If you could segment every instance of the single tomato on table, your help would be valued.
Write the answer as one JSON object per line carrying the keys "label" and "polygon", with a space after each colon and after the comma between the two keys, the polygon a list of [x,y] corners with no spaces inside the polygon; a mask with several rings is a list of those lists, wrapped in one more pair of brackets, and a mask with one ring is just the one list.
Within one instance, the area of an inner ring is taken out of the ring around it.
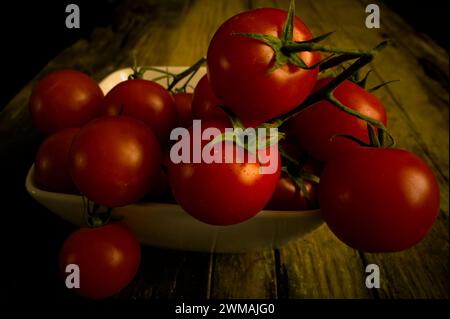
{"label": "single tomato on table", "polygon": [[69,275],[66,271],[67,265],[74,265],[78,266],[79,272],[79,288],[72,288],[74,292],[82,296],[93,299],[102,299],[116,294],[131,282],[135,275],[139,267],[141,253],[140,244],[132,232],[123,223],[112,223],[106,225],[94,228],[80,228],[69,236],[64,243],[60,253],[59,261],[60,271],[64,278]]}

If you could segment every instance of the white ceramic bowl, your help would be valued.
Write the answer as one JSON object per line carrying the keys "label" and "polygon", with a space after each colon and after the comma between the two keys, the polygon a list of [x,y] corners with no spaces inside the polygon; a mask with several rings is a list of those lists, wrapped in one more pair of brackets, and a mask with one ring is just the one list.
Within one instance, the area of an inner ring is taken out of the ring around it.
{"label": "white ceramic bowl", "polygon": [[[113,209],[113,216],[122,216],[124,221],[132,230],[143,244],[165,248],[209,252],[242,252],[270,248],[278,248],[293,239],[297,239],[316,229],[323,223],[319,210],[301,211],[262,211],[252,218],[240,224],[229,226],[212,226],[199,221],[187,214],[180,206],[175,204],[143,202]],[[43,191],[36,187],[34,180],[34,165],[29,170],[26,180],[27,191],[40,203],[57,215],[66,220],[79,226],[84,225],[83,213],[83,200],[81,196]],[[106,77],[99,85],[105,93],[118,83],[125,80],[132,71],[128,69],[123,69],[115,72]],[[205,72],[203,67],[192,80],[191,84],[194,86]],[[152,79],[161,74],[151,71],[145,73],[144,79]],[[185,67],[167,67],[169,72],[177,73],[185,69]],[[160,84],[165,85],[165,81],[161,79]]]}

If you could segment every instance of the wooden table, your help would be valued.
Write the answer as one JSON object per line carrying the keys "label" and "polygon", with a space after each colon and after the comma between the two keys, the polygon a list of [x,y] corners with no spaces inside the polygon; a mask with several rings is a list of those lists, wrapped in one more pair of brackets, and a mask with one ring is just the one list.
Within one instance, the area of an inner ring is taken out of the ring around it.
{"label": "wooden table", "polygon": [[[375,1],[359,0],[300,0],[297,5],[297,13],[317,35],[333,30],[338,31],[327,41],[331,45],[354,48],[369,48],[388,38],[393,40],[393,44],[383,52],[371,66],[373,70],[369,85],[395,79],[402,80],[380,90],[377,94],[387,106],[390,129],[396,138],[400,147],[410,150],[423,157],[436,173],[441,189],[441,210],[437,221],[425,240],[413,248],[403,252],[388,254],[369,254],[356,251],[341,243],[324,225],[307,237],[295,241],[278,250],[268,250],[242,254],[211,254],[174,251],[145,247],[140,270],[133,283],[120,294],[119,298],[166,298],[187,297],[210,298],[448,298],[448,192],[449,168],[448,54],[423,35],[418,34],[398,16],[381,5],[381,29],[368,29],[364,27],[366,4]],[[5,250],[9,254],[7,294],[19,296],[33,292],[59,298],[71,298],[62,287],[56,273],[57,253],[63,240],[73,228],[41,207],[30,198],[23,187],[26,171],[32,162],[38,139],[31,125],[26,105],[33,83],[44,73],[54,69],[71,68],[82,70],[99,80],[115,69],[132,65],[134,54],[142,65],[190,65],[206,52],[209,41],[217,28],[224,20],[241,11],[260,6],[288,7],[288,1],[243,0],[211,1],[164,1],[148,0],[144,1],[126,1],[118,7],[114,23],[108,27],[95,29],[90,38],[81,40],[61,52],[9,103],[0,115],[1,152],[5,165],[3,173],[12,181],[11,189],[6,193],[14,203],[14,212],[9,212],[10,222],[21,223]],[[379,265],[381,272],[381,288],[369,290],[365,286],[365,266],[371,263]],[[26,285],[29,259],[36,261],[35,269],[38,275],[33,280],[36,286]],[[43,286],[48,287],[45,294],[39,289]]]}

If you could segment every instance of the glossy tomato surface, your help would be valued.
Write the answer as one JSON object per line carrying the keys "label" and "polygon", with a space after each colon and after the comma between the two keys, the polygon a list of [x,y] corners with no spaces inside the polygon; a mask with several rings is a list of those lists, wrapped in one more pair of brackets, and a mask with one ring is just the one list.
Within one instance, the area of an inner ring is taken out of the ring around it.
{"label": "glossy tomato surface", "polygon": [[[327,161],[340,154],[359,147],[357,143],[346,138],[336,137],[337,134],[344,134],[351,135],[369,144],[369,139],[367,127],[367,122],[359,119],[339,109],[334,105],[327,101],[320,101],[302,111],[289,121],[289,133],[303,149],[314,157],[322,161]],[[355,111],[373,119],[378,120],[386,126],[387,122],[387,117],[385,109],[383,105],[377,97],[350,81],[344,81],[335,89],[333,94],[341,103]],[[332,80],[332,78],[326,78],[318,81],[315,90],[322,88]]]}
{"label": "glossy tomato surface", "polygon": [[[186,163],[175,163],[172,157],[168,167],[169,175],[169,181],[176,201],[192,216],[206,223],[216,225],[230,225],[244,221],[254,216],[267,204],[275,189],[280,175],[281,163],[277,149],[267,150],[268,158],[275,161],[274,172],[270,174],[262,174],[260,170],[261,165],[245,151],[236,157],[232,154],[237,153],[238,146],[230,144],[227,152],[224,144],[232,142],[222,142],[219,147],[211,150],[210,154],[216,154],[221,161],[208,163],[203,160],[197,163],[192,162]],[[202,122],[202,132],[209,128],[213,127],[223,131],[226,125],[221,122]],[[208,141],[203,141],[202,145],[202,151]]]}
{"label": "glossy tomato surface", "polygon": [[324,219],[335,235],[348,245],[354,248],[369,252],[388,252],[404,250],[419,242],[425,236],[432,226],[438,214],[440,205],[439,187],[434,174],[424,161],[412,153],[398,149],[363,148],[343,155],[328,162],[323,171],[319,188],[319,204]]}
{"label": "glossy tomato surface", "polygon": [[161,144],[163,144],[168,141],[170,132],[176,125],[177,121],[177,117],[176,110],[173,98],[169,92],[162,86],[155,82],[141,79],[134,79],[125,81],[118,84],[110,91],[106,95],[101,106],[101,115],[126,115],[140,120],[147,124],[154,132]]}
{"label": "glossy tomato surface", "polygon": [[80,129],[76,128],[67,128],[59,131],[49,136],[40,146],[35,158],[34,177],[38,187],[46,191],[67,193],[74,193],[77,191],[69,172],[69,153],[72,142],[74,138]]}
{"label": "glossy tomato surface", "polygon": [[[267,120],[285,113],[294,108],[308,96],[317,80],[318,69],[307,70],[288,64],[272,72],[268,72],[274,64],[274,50],[269,46],[257,40],[235,34],[238,33],[258,33],[280,37],[287,14],[284,10],[269,8],[261,8],[241,13],[231,18],[221,25],[211,40],[207,55],[208,77],[215,95],[241,119],[252,120]],[[294,21],[293,41],[302,41],[311,39],[312,35],[309,29],[297,16]],[[312,65],[320,60],[320,55],[316,52],[302,52],[297,54],[304,60],[307,65]]]}
{"label": "glossy tomato surface", "polygon": [[107,225],[95,228],[83,228],[79,229],[70,235],[65,242],[60,253],[59,263],[62,276],[66,279],[66,267],[71,264],[77,265],[79,269],[79,288],[71,288],[76,293],[87,298],[98,299],[106,298],[118,293],[122,289],[129,284],[134,277],[139,267],[141,253],[139,241],[136,238],[126,226],[120,223],[107,224]]}
{"label": "glossy tomato surface", "polygon": [[87,75],[81,72],[73,70],[58,70],[47,75],[39,81],[33,89],[30,99],[29,104],[30,111],[35,125],[38,130],[45,135],[48,135],[62,129],[67,128],[80,127],[87,123],[98,115],[103,94],[100,88],[94,80]]}
{"label": "glossy tomato surface", "polygon": [[89,199],[98,204],[108,207],[122,206],[133,203],[143,197],[151,188],[156,181],[161,167],[161,151],[157,140],[151,129],[142,122],[133,118],[125,116],[107,116],[95,120],[84,126],[74,140],[70,152],[70,173],[79,191]]}

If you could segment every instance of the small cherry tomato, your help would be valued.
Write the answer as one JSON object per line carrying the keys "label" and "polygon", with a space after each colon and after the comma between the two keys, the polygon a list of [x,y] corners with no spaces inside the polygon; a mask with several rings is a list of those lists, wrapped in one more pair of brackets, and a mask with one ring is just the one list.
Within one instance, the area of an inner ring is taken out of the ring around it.
{"label": "small cherry tomato", "polygon": [[123,223],[112,223],[104,226],[93,228],[80,228],[69,236],[64,243],[60,254],[59,263],[61,274],[65,278],[70,274],[66,272],[67,265],[74,265],[78,266],[79,272],[79,288],[71,288],[74,292],[82,296],[93,299],[102,299],[116,294],[131,282],[135,275],[139,267],[141,253],[140,244],[132,232]]}
{"label": "small cherry tomato", "polygon": [[161,144],[165,144],[168,141],[170,132],[176,125],[177,117],[176,110],[173,98],[169,92],[162,86],[156,82],[140,79],[135,79],[122,82],[116,85],[111,91],[106,94],[101,106],[101,115],[126,115],[142,121],[150,127],[157,137]]}
{"label": "small cherry tomato", "polygon": [[[287,15],[287,11],[271,8],[260,8],[241,13],[232,17],[221,25],[214,35],[210,43],[207,54],[208,79],[215,94],[228,108],[242,120],[258,120],[265,121],[290,111],[306,99],[316,83],[318,72],[318,68],[308,70],[300,68],[291,64],[287,64],[275,70],[271,70],[275,60],[275,51],[268,45],[260,41],[243,36],[236,33],[257,33],[280,38]],[[295,17],[293,29],[293,41],[303,41],[312,39],[312,35],[309,29],[299,18]],[[297,54],[309,66],[316,64],[320,58],[320,54],[316,52],[301,52]]]}
{"label": "small cherry tomato", "polygon": [[70,171],[72,178],[80,192],[95,203],[109,207],[123,206],[135,202],[144,196],[156,182],[161,168],[161,151],[157,140],[151,129],[141,121],[127,116],[108,116],[96,119],[82,128],[73,141],[70,152]]}
{"label": "small cherry tomato", "polygon": [[81,72],[72,70],[58,70],[47,75],[38,82],[34,88],[31,95],[29,105],[34,124],[39,131],[45,135],[48,135],[64,128],[78,127],[82,126],[94,118],[98,116],[100,104],[104,95],[96,82],[87,75]]}
{"label": "small cherry tomato", "polygon": [[[258,154],[260,159],[264,157],[270,161],[265,163],[274,168],[272,172],[262,173],[261,169],[266,164],[261,164],[245,150],[230,142],[220,142],[217,147],[204,151],[205,145],[216,135],[212,134],[209,139],[202,140],[199,152],[208,154],[217,157],[218,161],[207,162],[203,159],[199,162],[194,162],[192,158],[187,162],[174,162],[172,157],[168,167],[170,184],[175,198],[184,210],[194,217],[206,223],[216,225],[231,225],[247,220],[255,215],[264,208],[274,191],[279,179],[281,167],[281,161],[276,147],[261,150]],[[226,126],[225,122],[203,121],[201,129],[202,133],[211,128],[216,128],[219,133],[224,131]],[[193,149],[191,145],[193,138],[188,141],[181,141],[177,142]],[[189,130],[191,138],[193,135],[193,127]]]}
{"label": "small cherry tomato", "polygon": [[[288,133],[296,140],[300,147],[317,159],[323,161],[327,161],[340,154],[359,147],[358,144],[348,139],[335,136],[338,134],[344,134],[351,135],[369,144],[369,139],[367,126],[367,122],[345,112],[334,105],[327,101],[320,101],[302,111],[288,122]],[[337,100],[351,109],[368,117],[379,121],[386,126],[387,122],[387,117],[385,109],[383,105],[376,96],[368,92],[356,84],[350,81],[344,81],[334,90],[333,94]],[[322,88],[332,80],[332,78],[326,78],[318,81],[315,90]]]}
{"label": "small cherry tomato", "polygon": [[388,252],[399,251],[409,248],[423,239],[432,226],[438,214],[440,205],[439,186],[433,173],[426,163],[419,157],[409,152],[398,149],[376,148],[360,148],[332,159],[325,166],[319,186],[319,204],[323,218],[336,236],[348,245],[354,248],[369,252]]}
{"label": "small cherry tomato", "polygon": [[69,152],[73,139],[80,130],[77,128],[68,128],[57,132],[48,137],[40,146],[36,155],[34,170],[34,176],[37,186],[42,189],[50,192],[73,193],[78,192],[71,178],[69,171]]}

